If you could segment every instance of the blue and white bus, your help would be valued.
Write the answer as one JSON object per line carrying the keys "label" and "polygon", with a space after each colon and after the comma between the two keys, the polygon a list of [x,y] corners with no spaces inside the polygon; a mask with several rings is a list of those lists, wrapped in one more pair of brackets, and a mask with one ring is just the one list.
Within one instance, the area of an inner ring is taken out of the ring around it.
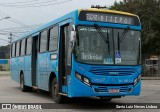
{"label": "blue and white bus", "polygon": [[138,16],[130,13],[110,10],[96,9],[80,9],[69,13],[38,28],[28,33],[23,35],[18,39],[12,42],[11,47],[11,64],[10,68],[11,72],[11,78],[20,84],[20,87],[23,92],[33,88],[44,90],[50,92],[54,101],[58,103],[61,103],[65,97],[92,97],[94,96],[104,100],[110,100],[113,98],[118,98],[130,95],[140,95],[141,85],[141,24]]}

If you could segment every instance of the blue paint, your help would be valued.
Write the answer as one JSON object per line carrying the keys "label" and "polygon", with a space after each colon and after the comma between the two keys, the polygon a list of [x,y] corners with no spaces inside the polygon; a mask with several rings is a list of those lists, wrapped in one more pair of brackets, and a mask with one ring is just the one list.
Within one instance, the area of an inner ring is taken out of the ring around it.
{"label": "blue paint", "polygon": [[9,59],[0,59],[0,64],[9,64]]}

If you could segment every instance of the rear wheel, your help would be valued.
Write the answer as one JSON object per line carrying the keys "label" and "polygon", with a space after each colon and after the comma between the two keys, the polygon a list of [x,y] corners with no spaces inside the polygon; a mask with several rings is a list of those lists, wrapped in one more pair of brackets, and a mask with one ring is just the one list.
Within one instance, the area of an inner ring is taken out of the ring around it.
{"label": "rear wheel", "polygon": [[58,87],[59,89],[58,85],[57,80],[55,77],[52,82],[51,91],[51,95],[53,99],[56,103],[63,103],[64,99],[64,96],[63,96],[59,94],[58,93]]}
{"label": "rear wheel", "polygon": [[20,88],[22,92],[27,92],[25,91],[31,90],[31,87],[25,86],[24,83],[24,75],[22,73],[20,76]]}

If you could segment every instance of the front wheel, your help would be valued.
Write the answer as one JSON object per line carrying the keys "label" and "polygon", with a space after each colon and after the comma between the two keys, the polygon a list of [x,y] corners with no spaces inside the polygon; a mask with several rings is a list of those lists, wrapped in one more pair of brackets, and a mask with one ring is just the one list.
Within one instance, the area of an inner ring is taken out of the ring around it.
{"label": "front wheel", "polygon": [[64,100],[64,96],[63,96],[59,94],[58,93],[59,87],[58,86],[57,79],[55,77],[52,82],[51,93],[51,95],[53,99],[56,103],[62,103]]}

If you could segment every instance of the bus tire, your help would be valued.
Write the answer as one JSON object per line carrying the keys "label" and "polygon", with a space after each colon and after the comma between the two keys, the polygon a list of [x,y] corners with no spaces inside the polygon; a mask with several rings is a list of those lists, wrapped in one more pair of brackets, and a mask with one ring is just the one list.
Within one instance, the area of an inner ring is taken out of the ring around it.
{"label": "bus tire", "polygon": [[22,73],[20,76],[20,88],[22,92],[26,92],[28,89],[28,87],[24,85],[24,75]]}
{"label": "bus tire", "polygon": [[51,95],[53,100],[57,103],[63,103],[64,98],[65,97],[59,94],[58,93],[58,87],[57,78],[54,78],[52,82],[51,89]]}

